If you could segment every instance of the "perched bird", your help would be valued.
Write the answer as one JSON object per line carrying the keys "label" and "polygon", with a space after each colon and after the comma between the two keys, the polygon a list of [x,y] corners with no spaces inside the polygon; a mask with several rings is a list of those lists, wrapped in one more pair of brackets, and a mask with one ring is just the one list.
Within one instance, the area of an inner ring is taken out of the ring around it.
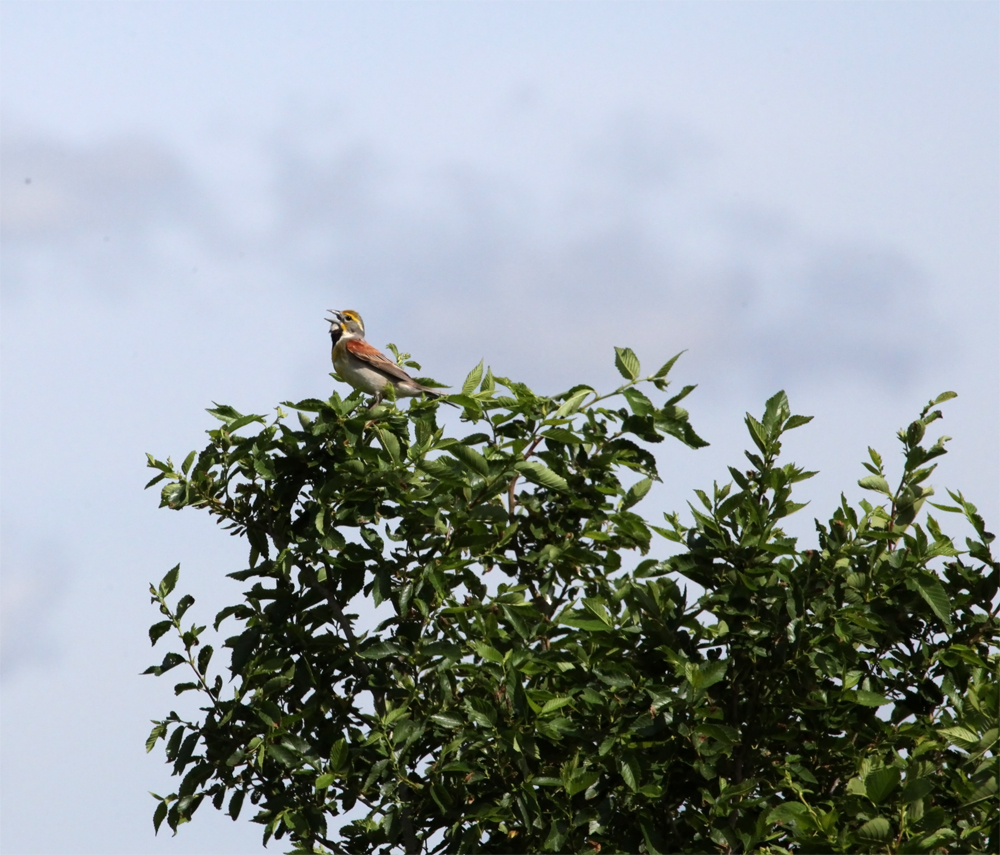
{"label": "perched bird", "polygon": [[332,361],[337,373],[354,388],[373,394],[375,398],[373,405],[381,401],[390,385],[394,388],[396,397],[425,395],[433,399],[442,397],[440,393],[415,381],[406,371],[364,340],[365,330],[363,321],[358,312],[349,309],[341,311],[330,310],[333,317],[329,319],[332,347]]}

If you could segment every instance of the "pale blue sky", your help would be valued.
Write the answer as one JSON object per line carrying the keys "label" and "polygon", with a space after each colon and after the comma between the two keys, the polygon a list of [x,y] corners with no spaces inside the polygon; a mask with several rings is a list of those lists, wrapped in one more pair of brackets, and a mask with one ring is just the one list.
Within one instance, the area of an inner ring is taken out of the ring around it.
{"label": "pale blue sky", "polygon": [[259,827],[222,818],[206,805],[176,838],[152,836],[150,791],[171,789],[161,754],[142,752],[149,721],[175,706],[169,684],[135,676],[153,659],[144,631],[154,618],[144,587],[178,561],[203,619],[239,592],[223,575],[242,566],[245,550],[195,514],[158,511],[154,494],[142,492],[144,451],[179,458],[202,442],[212,400],[263,413],[282,400],[330,393],[324,310],[349,306],[362,310],[374,344],[395,341],[417,355],[430,375],[455,384],[482,356],[495,370],[551,391],[579,381],[613,383],[612,345],[630,344],[650,366],[687,347],[677,378],[701,384],[690,400],[693,422],[713,446],[703,451],[664,450],[665,484],[650,495],[646,512],[682,508],[693,487],[706,487],[742,455],[742,415],[785,387],[795,410],[818,417],[788,444],[792,458],[823,473],[802,491],[813,503],[794,523],[802,538],[845,490],[853,499],[868,443],[894,460],[893,433],[938,391],[957,390],[940,431],[956,437],[934,483],[961,488],[995,524],[1000,505],[998,118],[998,5],[994,3],[27,3],[0,5],[3,182],[2,353],[2,849],[12,853],[246,852],[259,850]]}

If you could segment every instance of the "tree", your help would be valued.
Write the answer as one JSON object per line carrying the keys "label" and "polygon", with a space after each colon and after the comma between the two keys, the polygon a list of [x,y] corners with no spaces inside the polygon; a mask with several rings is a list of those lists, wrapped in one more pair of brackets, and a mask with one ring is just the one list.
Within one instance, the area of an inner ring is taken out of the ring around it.
{"label": "tree", "polygon": [[[650,446],[669,436],[694,449],[703,444],[679,404],[692,386],[656,405],[640,386],[660,397],[676,357],[646,379],[632,350],[615,349],[624,385],[604,396],[584,385],[550,398],[477,367],[454,396],[472,433],[449,437],[436,421],[438,402],[414,400],[402,411],[390,400],[368,410],[359,394],[282,405],[273,421],[216,405],[209,445],[179,466],[150,457],[165,508],[201,507],[249,546],[248,567],[228,575],[252,586],[213,623],[230,623],[228,682],[218,670],[203,625],[184,623],[194,598],[174,599],[178,567],[149,589],[164,618],[150,628],[152,643],[172,632],[182,647],[145,672],[159,676],[183,664],[194,675],[174,689],[201,697],[201,714],[190,721],[173,712],[155,723],[146,748],[163,739],[179,788],[157,802],[153,824],[178,830],[206,799],[236,820],[248,796],[268,839],[288,837],[297,852],[940,852],[997,851],[998,568],[982,518],[959,492],[934,509],[963,516],[973,529],[963,552],[926,511],[931,473],[946,441],[924,444],[925,429],[941,416],[936,398],[900,435],[904,466],[896,489],[874,449],[860,484],[877,498],[853,508],[844,498],[805,550],[781,529],[783,519],[804,506],[791,501],[793,487],[813,474],[780,459],[782,436],[811,419],[792,414],[784,392],[771,397],[760,420],[747,414],[749,468],[729,468],[730,483],[697,494],[688,524],[671,512],[656,526],[635,511],[659,473]],[[646,557],[653,537],[667,538],[677,553],[664,561]],[[355,610],[364,600],[379,608],[381,624],[363,627]],[[349,813],[337,836],[329,820]]]}

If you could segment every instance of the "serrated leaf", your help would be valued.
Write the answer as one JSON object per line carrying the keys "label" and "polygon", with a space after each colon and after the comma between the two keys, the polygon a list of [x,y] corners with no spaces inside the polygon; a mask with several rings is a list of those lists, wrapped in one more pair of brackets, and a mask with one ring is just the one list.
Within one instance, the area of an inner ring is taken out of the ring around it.
{"label": "serrated leaf", "polygon": [[441,726],[448,729],[457,729],[462,727],[466,724],[464,718],[455,713],[439,713],[432,714],[429,718],[436,723]]}
{"label": "serrated leaf", "polygon": [[483,367],[484,363],[482,359],[479,364],[468,374],[462,386],[462,394],[469,396],[473,395],[483,376]]}
{"label": "serrated leaf", "polygon": [[222,405],[215,402],[215,409],[205,410],[211,415],[228,426],[234,421],[243,417],[240,413],[233,408],[227,405]]}
{"label": "serrated leaf", "polygon": [[536,461],[519,461],[514,468],[529,480],[541,486],[562,491],[568,491],[569,487],[565,479],[544,465]]}
{"label": "serrated leaf", "polygon": [[398,464],[401,459],[401,450],[399,440],[391,431],[382,429],[376,427],[376,434],[380,443],[388,454],[393,463]]}
{"label": "serrated leaf", "polygon": [[652,479],[648,478],[644,478],[629,488],[623,502],[623,509],[630,508],[639,502],[649,491],[652,485]]}
{"label": "serrated leaf", "polygon": [[340,770],[345,766],[349,755],[349,750],[345,739],[341,738],[332,745],[329,757],[331,766],[335,770]]}
{"label": "serrated leaf", "polygon": [[152,625],[149,629],[149,635],[152,645],[155,645],[159,639],[161,637],[172,628],[173,624],[171,620],[164,620]]}
{"label": "serrated leaf", "polygon": [[159,596],[164,599],[171,594],[175,587],[179,576],[179,564],[168,571],[161,581],[158,587]]}
{"label": "serrated leaf", "polygon": [[857,836],[863,840],[873,842],[881,842],[889,839],[891,831],[891,824],[888,819],[881,817],[876,817],[867,822],[858,829]]}
{"label": "serrated leaf", "polygon": [[686,397],[697,388],[697,384],[693,385],[685,385],[678,393],[667,400],[666,405],[675,405]]}
{"label": "serrated leaf", "polygon": [[800,821],[807,813],[807,809],[804,804],[797,802],[787,802],[778,805],[770,811],[767,817],[767,823],[773,823],[782,822],[784,823]]}
{"label": "serrated leaf", "polygon": [[263,416],[250,414],[249,415],[243,416],[228,423],[226,429],[229,433],[233,433],[243,427],[255,422],[259,422],[263,424],[265,421]]}
{"label": "serrated leaf", "polygon": [[631,756],[626,756],[619,762],[619,768],[622,776],[626,784],[633,792],[637,792],[639,787],[640,773],[640,767],[635,757]]}
{"label": "serrated leaf", "polygon": [[792,415],[786,422],[784,426],[784,430],[790,430],[807,424],[812,421],[814,417],[812,416]]}
{"label": "serrated leaf", "polygon": [[948,727],[941,728],[937,731],[951,743],[967,751],[971,750],[977,746],[979,742],[979,736],[975,733],[967,728],[963,727]]}
{"label": "serrated leaf", "polygon": [[392,643],[381,641],[373,644],[358,653],[361,658],[375,660],[401,654],[400,649]]}
{"label": "serrated leaf", "polygon": [[158,833],[159,828],[166,817],[168,812],[168,806],[166,800],[161,800],[155,810],[153,819],[154,829],[154,833]]}
{"label": "serrated leaf", "polygon": [[558,417],[565,417],[577,412],[587,396],[593,393],[593,389],[585,388],[575,393],[562,404],[556,411],[555,415]]}
{"label": "serrated leaf", "polygon": [[877,707],[891,703],[891,701],[883,695],[875,692],[863,690],[851,690],[843,693],[845,697],[863,706]]}
{"label": "serrated leaf", "polygon": [[539,712],[539,716],[543,716],[547,714],[558,710],[572,703],[573,699],[570,697],[557,697],[546,701]]}
{"label": "serrated leaf", "polygon": [[884,477],[877,475],[869,475],[859,480],[858,485],[864,489],[876,491],[891,497],[892,491],[888,483]]}
{"label": "serrated leaf", "polygon": [[460,443],[456,443],[448,446],[445,450],[469,468],[481,475],[485,477],[489,475],[489,464],[485,457],[474,449],[467,445]]}
{"label": "serrated leaf", "polygon": [[286,402],[282,404],[292,409],[308,412],[322,412],[328,405],[320,399],[312,398],[306,398],[296,403]]}
{"label": "serrated leaf", "polygon": [[593,598],[584,598],[582,602],[588,610],[601,620],[605,624],[610,627],[613,626],[613,621],[610,615],[606,604],[603,599],[595,597]]}
{"label": "serrated leaf", "polygon": [[653,414],[656,408],[647,396],[636,388],[628,388],[623,391],[623,395],[626,399],[632,412],[636,415],[641,417]]}
{"label": "serrated leaf", "polygon": [[681,351],[666,362],[652,377],[659,378],[666,377],[676,362],[685,351]]}
{"label": "serrated leaf", "polygon": [[254,470],[266,480],[274,480],[276,476],[274,471],[270,464],[270,462],[267,458],[255,457],[253,460],[253,464]]}
{"label": "serrated leaf", "polygon": [[921,574],[912,579],[918,591],[931,608],[934,613],[942,622],[949,633],[953,632],[953,626],[951,618],[951,603],[943,586],[938,579],[928,574]]}
{"label": "serrated leaf", "polygon": [[586,790],[600,778],[599,773],[580,770],[565,784],[566,792],[571,796]]}
{"label": "serrated leaf", "polygon": [[628,380],[634,380],[638,378],[640,373],[640,363],[635,353],[629,348],[623,348],[615,347],[615,365],[621,375]]}
{"label": "serrated leaf", "polygon": [[762,453],[767,453],[767,446],[766,431],[763,425],[758,421],[748,412],[745,417],[745,421],[749,430],[752,439]]}
{"label": "serrated leaf", "polygon": [[290,768],[294,768],[301,764],[301,759],[297,752],[284,745],[276,743],[267,744],[266,753],[283,765]]}
{"label": "serrated leaf", "polygon": [[490,645],[484,642],[478,641],[474,641],[472,646],[478,655],[484,659],[499,664],[503,664],[504,660],[503,656],[500,652]]}
{"label": "serrated leaf", "polygon": [[892,766],[874,770],[864,778],[866,796],[876,805],[881,803],[898,785],[900,781],[900,769]]}
{"label": "serrated leaf", "polygon": [[597,632],[606,631],[611,628],[603,621],[577,617],[570,615],[559,618],[553,622],[563,625],[569,626],[591,632]]}
{"label": "serrated leaf", "polygon": [[564,444],[579,444],[583,441],[580,437],[571,431],[564,428],[554,427],[543,431],[542,436],[548,439]]}
{"label": "serrated leaf", "polygon": [[231,817],[233,821],[236,821],[239,817],[245,796],[245,790],[237,790],[233,795],[227,810],[227,814]]}
{"label": "serrated leaf", "polygon": [[165,736],[167,728],[166,722],[156,722],[145,744],[147,753],[151,751],[157,741]]}

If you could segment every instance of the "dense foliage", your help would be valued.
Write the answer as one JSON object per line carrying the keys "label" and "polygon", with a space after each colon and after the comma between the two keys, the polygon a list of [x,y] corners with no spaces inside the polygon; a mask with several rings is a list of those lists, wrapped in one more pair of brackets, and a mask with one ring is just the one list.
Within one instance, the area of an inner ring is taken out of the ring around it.
{"label": "dense foliage", "polygon": [[[173,712],[154,725],[147,748],[162,740],[180,786],[157,803],[153,824],[178,829],[206,799],[236,819],[249,799],[267,839],[288,837],[297,852],[997,852],[998,569],[982,519],[960,493],[935,509],[964,516],[974,533],[961,550],[927,511],[930,475],[945,440],[923,441],[944,394],[901,433],[903,472],[896,488],[874,449],[861,483],[877,500],[838,506],[807,549],[783,532],[795,485],[813,474],[780,459],[782,434],[810,421],[791,412],[784,392],[770,399],[761,418],[745,417],[753,447],[727,485],[699,492],[686,524],[672,512],[654,526],[635,511],[659,473],[650,445],[670,436],[693,448],[703,445],[678,404],[691,388],[656,404],[639,386],[662,399],[673,360],[647,379],[630,349],[617,349],[616,364],[627,382],[608,396],[582,386],[550,398],[477,367],[452,400],[473,432],[449,437],[437,422],[439,402],[414,400],[402,411],[390,400],[370,410],[358,394],[289,404],[271,421],[221,406],[209,411],[221,422],[206,448],[179,467],[150,458],[166,508],[203,508],[249,547],[248,566],[229,575],[251,587],[213,623],[230,626],[224,679],[203,626],[186,622],[193,598],[173,599],[177,567],[150,591],[164,618],[149,629],[152,642],[173,633],[181,645],[146,673],[161,675],[182,664],[193,675],[175,688],[202,698],[201,714],[190,721]],[[653,537],[674,542],[669,560],[646,558]]]}

